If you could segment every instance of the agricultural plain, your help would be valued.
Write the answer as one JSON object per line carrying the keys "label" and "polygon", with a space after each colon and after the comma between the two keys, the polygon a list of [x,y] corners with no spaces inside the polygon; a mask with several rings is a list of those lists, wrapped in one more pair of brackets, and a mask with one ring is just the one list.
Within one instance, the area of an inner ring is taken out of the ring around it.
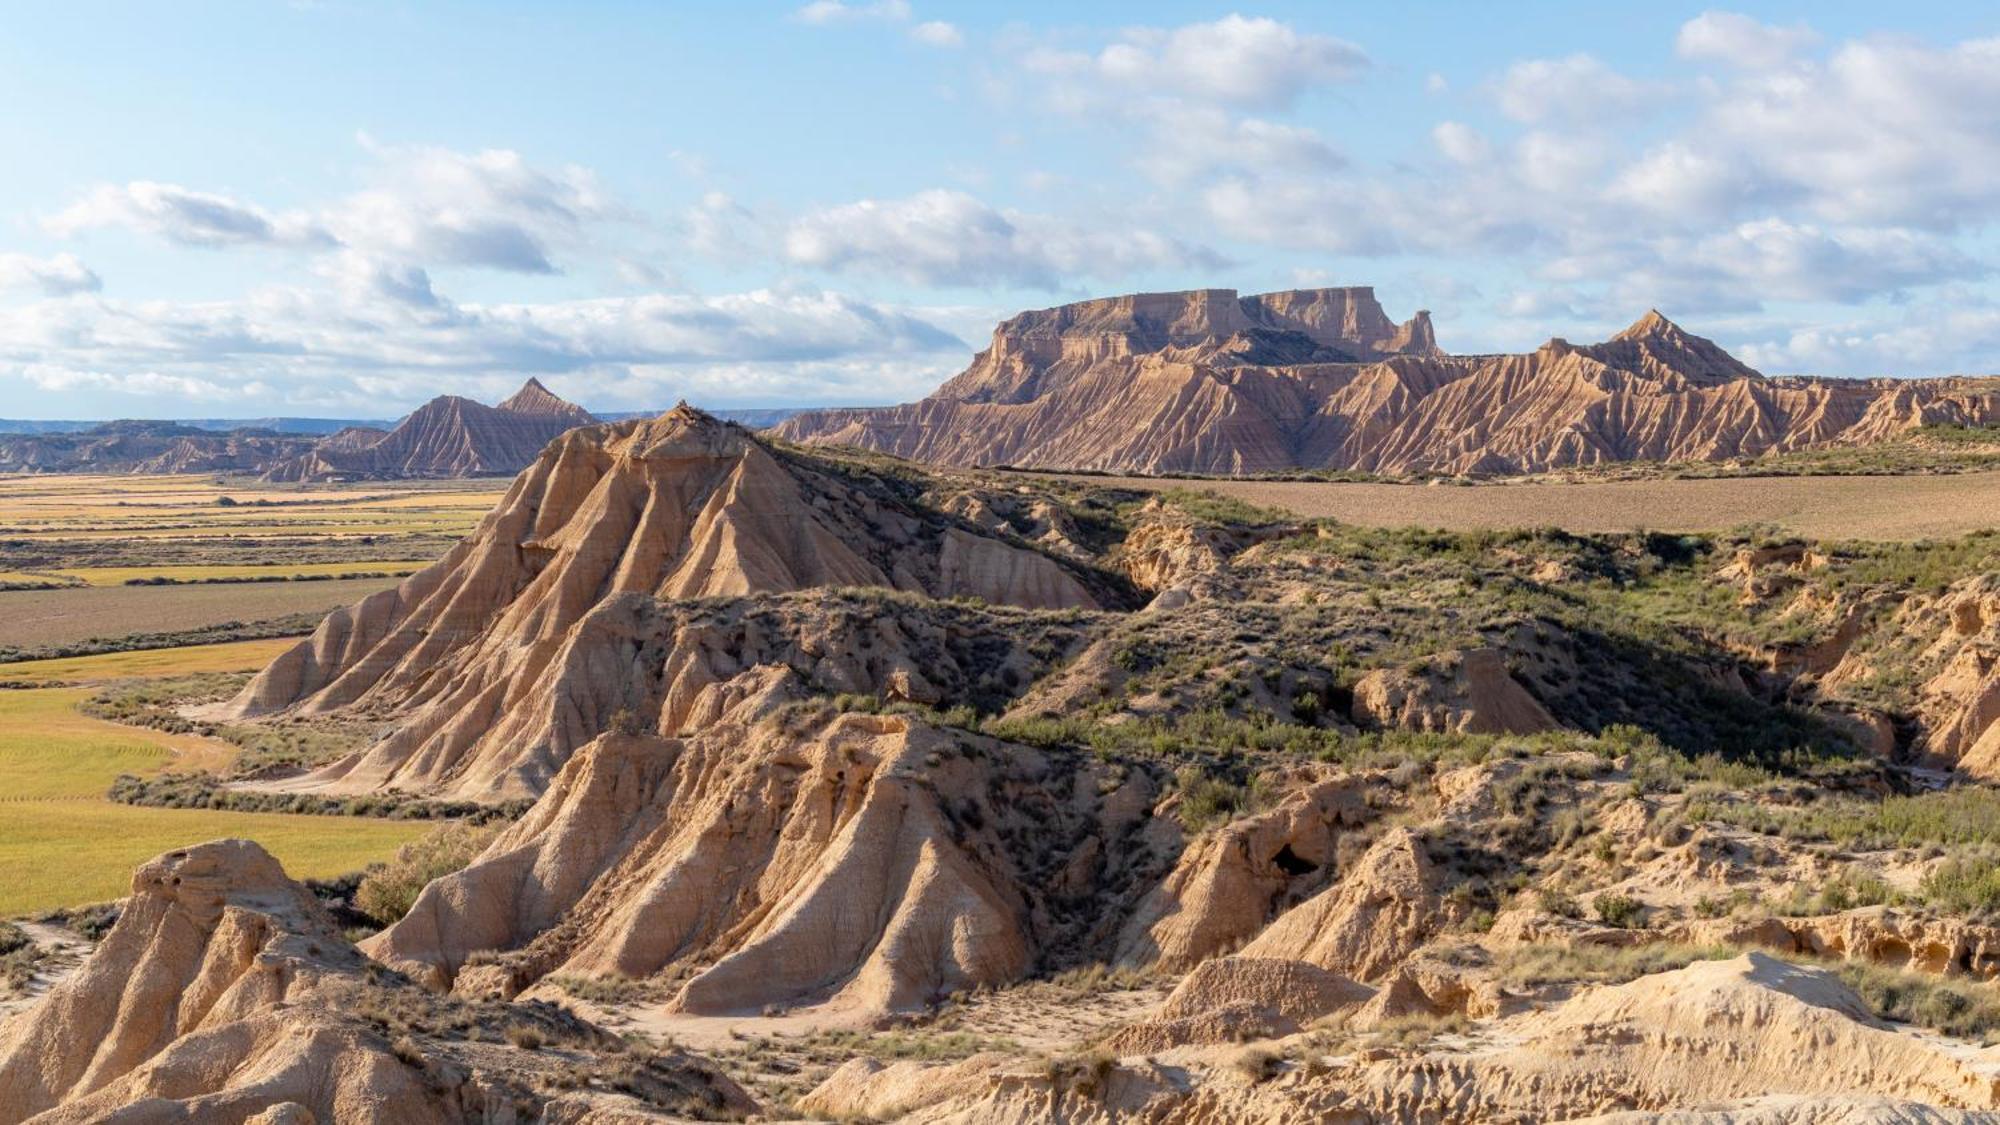
{"label": "agricultural plain", "polygon": [[1856,476],[1745,476],[1708,479],[1647,479],[1594,482],[1520,482],[1465,484],[1403,484],[1366,482],[1282,481],[1089,476],[1074,478],[1092,484],[1148,490],[1192,488],[1310,518],[1329,518],[1369,527],[1418,527],[1463,530],[1554,527],[1574,532],[1666,531],[1691,532],[1761,526],[1812,539],[1898,541],[1953,537],[1993,527],[2000,505],[2000,471],[1951,474]]}
{"label": "agricultural plain", "polygon": [[326,612],[391,586],[438,555],[479,520],[502,486],[493,482],[278,486],[203,477],[0,476],[0,795],[0,918],[108,900],[125,895],[134,865],[167,850],[225,836],[255,838],[297,875],[322,878],[357,871],[424,833],[419,821],[119,803],[107,795],[117,777],[227,770],[240,751],[220,738],[122,724],[79,711],[112,684],[253,672],[310,630]]}
{"label": "agricultural plain", "polygon": [[0,834],[0,918],[121,898],[136,864],[163,851],[229,835],[256,839],[301,877],[328,877],[354,871],[388,856],[424,831],[423,823],[369,818],[146,807],[115,803],[105,793],[119,775],[150,776],[169,770],[220,769],[232,761],[237,748],[214,739],[123,725],[87,716],[77,710],[104,684],[161,672],[247,672],[267,661],[281,642],[250,642],[0,665],[9,687],[0,689]]}

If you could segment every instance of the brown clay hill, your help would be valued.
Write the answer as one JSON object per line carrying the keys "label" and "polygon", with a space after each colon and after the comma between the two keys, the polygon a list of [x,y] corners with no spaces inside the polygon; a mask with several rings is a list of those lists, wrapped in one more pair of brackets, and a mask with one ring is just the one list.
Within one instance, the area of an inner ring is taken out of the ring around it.
{"label": "brown clay hill", "polygon": [[[933,507],[907,481],[845,463],[771,448],[742,429],[683,406],[659,418],[577,430],[550,446],[467,541],[402,585],[328,617],[313,636],[263,671],[227,709],[233,717],[349,710],[400,718],[398,730],[382,742],[299,783],[341,793],[395,788],[477,800],[538,795],[572,752],[628,712],[668,736],[727,707],[734,691],[781,697],[806,691],[883,691],[939,702],[1000,671],[1026,684],[1004,612],[980,610],[974,628],[889,635],[870,653],[872,633],[896,627],[894,613],[847,613],[815,603],[772,607],[776,627],[703,616],[698,599],[861,587],[1035,609],[1092,609],[1124,597],[1114,580]],[[770,675],[747,689],[739,675],[754,668]]]}
{"label": "brown clay hill", "polygon": [[[348,943],[322,906],[254,842],[224,839],[164,855],[141,867],[115,924],[83,966],[36,1004],[0,1028],[0,1123],[259,1121],[418,1125],[468,1120],[617,1120],[640,1100],[603,1090],[604,1080],[622,1072],[624,1089],[646,1092],[651,1110],[738,1118],[754,1107],[740,1089],[685,1055],[633,1058],[623,1040],[555,1009],[447,1004],[369,963]],[[622,1119],[658,1119],[636,1112]]]}
{"label": "brown clay hill", "polygon": [[512,396],[494,408],[460,396],[440,396],[423,405],[386,433],[351,428],[331,436],[300,456],[269,466],[262,479],[278,482],[342,479],[424,478],[511,475],[528,466],[549,442],[569,430],[594,423],[589,412],[556,396],[532,377]]}
{"label": "brown clay hill", "polygon": [[776,432],[799,442],[853,445],[946,465],[1229,474],[1301,470],[1358,470],[1385,473],[1509,473],[1632,460],[1718,460],[1892,438],[1926,423],[1984,424],[2000,418],[2000,380],[1769,379],[1653,311],[1606,343],[1578,347],[1557,339],[1526,355],[1447,356],[1436,347],[1426,315],[1394,329],[1367,289],[1297,291],[1241,298],[1223,289],[1105,299],[1020,315],[1004,323],[968,369],[917,404],[883,408],[811,411],[789,418]]}

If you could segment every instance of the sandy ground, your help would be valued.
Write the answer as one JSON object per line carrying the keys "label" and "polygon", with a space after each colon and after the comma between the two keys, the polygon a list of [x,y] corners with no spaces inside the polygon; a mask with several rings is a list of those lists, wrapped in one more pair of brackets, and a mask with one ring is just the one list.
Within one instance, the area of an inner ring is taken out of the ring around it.
{"label": "sandy ground", "polygon": [[1577,532],[1640,531],[1718,531],[1749,524],[1771,524],[1810,538],[1897,540],[1949,537],[2000,526],[2000,472],[1950,475],[1783,477],[1569,483],[1498,483],[1467,486],[1358,483],[1177,480],[1154,478],[1078,477],[1088,483],[1141,489],[1196,488],[1311,518],[1331,518],[1363,526],[1463,529],[1554,526]]}

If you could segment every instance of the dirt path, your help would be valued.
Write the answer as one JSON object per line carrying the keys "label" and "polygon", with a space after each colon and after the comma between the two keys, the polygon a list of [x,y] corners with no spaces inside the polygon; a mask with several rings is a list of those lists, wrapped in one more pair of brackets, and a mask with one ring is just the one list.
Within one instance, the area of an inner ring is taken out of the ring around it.
{"label": "dirt path", "polygon": [[2000,472],[1925,476],[1780,477],[1566,483],[1498,483],[1462,486],[1361,483],[1189,480],[1079,476],[1079,482],[1139,489],[1194,488],[1312,518],[1331,518],[1364,526],[1466,529],[1553,526],[1580,533],[1637,530],[1716,531],[1763,522],[1815,539],[1909,540],[1955,536],[2000,526]]}

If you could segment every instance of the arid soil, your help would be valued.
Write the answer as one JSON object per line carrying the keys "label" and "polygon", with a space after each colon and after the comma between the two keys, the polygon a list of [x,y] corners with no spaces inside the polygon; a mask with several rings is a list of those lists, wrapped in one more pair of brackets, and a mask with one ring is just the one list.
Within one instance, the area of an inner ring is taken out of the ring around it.
{"label": "arid soil", "polygon": [[432,567],[331,617],[226,702],[182,712],[187,720],[280,730],[304,721],[370,732],[324,765],[215,782],[259,800],[456,801],[520,811],[351,937],[321,916],[342,892],[306,893],[247,843],[172,852],[141,868],[122,917],[70,980],[0,1029],[0,1120],[82,1121],[133,1105],[164,1120],[632,1120],[739,1117],[976,1122],[1753,1121],[1814,1123],[1979,1120],[2000,1112],[2000,855],[1991,846],[2000,758],[2000,538],[1987,531],[1919,544],[1734,533],[1376,528],[1271,510],[1198,490],[935,470],[856,451],[801,449],[682,408],[656,419],[574,431],[545,451],[475,532]]}
{"label": "arid soil", "polygon": [[1954,537],[1994,527],[2000,508],[2000,472],[1982,472],[1950,475],[1759,477],[1695,480],[1410,485],[1382,483],[1102,477],[1073,478],[1080,483],[1151,491],[1191,487],[1255,505],[1281,509],[1305,519],[1330,519],[1370,527],[1424,527],[1454,530],[1553,527],[1579,533],[1637,531],[1713,532],[1760,525],[1813,539],[1909,540]]}

